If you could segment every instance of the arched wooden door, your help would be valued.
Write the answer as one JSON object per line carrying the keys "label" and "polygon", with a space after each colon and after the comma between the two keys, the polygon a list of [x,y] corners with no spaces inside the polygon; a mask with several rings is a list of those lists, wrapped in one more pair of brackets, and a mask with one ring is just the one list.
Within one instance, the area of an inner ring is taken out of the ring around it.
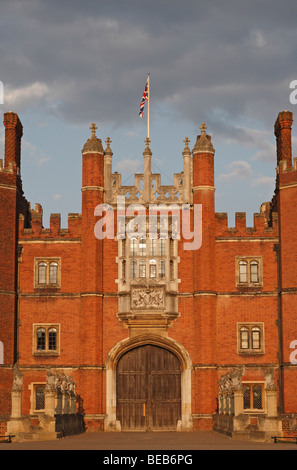
{"label": "arched wooden door", "polygon": [[121,423],[122,430],[148,431],[167,430],[175,430],[177,425],[177,421],[181,419],[181,368],[179,360],[174,354],[167,350],[157,346],[151,345],[145,345],[133,349],[124,354],[120,359],[117,366],[117,418]]}

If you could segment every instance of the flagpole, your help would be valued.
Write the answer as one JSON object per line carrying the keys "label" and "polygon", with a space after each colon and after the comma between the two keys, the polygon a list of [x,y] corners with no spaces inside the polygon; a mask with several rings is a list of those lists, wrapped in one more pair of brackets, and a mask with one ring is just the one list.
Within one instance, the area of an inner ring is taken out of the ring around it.
{"label": "flagpole", "polygon": [[149,140],[150,134],[150,73],[148,73],[148,106],[147,123],[147,136]]}

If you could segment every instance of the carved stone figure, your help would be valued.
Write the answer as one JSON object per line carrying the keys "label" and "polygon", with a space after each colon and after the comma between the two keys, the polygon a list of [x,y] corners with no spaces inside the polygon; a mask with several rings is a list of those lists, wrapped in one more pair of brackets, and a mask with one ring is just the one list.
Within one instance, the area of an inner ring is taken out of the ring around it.
{"label": "carved stone figure", "polygon": [[23,374],[20,371],[18,363],[16,363],[14,367],[13,384],[12,391],[22,391],[23,378]]}

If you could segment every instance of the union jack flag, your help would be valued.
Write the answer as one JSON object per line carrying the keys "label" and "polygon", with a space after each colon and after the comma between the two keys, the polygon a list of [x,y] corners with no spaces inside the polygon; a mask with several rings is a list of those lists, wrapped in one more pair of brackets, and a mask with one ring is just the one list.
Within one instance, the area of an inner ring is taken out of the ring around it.
{"label": "union jack flag", "polygon": [[143,116],[145,101],[148,101],[149,97],[148,94],[149,96],[148,78],[146,84],[145,88],[140,105],[140,109],[139,116],[141,119]]}

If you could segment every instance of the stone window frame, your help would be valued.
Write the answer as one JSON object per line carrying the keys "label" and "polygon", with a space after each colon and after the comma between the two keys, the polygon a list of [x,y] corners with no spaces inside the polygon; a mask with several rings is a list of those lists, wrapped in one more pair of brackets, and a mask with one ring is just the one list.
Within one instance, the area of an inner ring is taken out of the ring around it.
{"label": "stone window frame", "polygon": [[[54,323],[33,323],[33,339],[32,354],[35,356],[56,356],[60,355],[60,324]],[[45,329],[46,334],[45,337],[45,350],[38,350],[37,347],[38,340],[37,339],[37,333],[39,329]],[[57,343],[55,350],[49,350],[49,332],[52,328],[56,329],[57,333],[56,341]]]}
{"label": "stone window frame", "polygon": [[[236,286],[238,287],[263,287],[263,256],[235,256],[235,264]],[[242,282],[240,279],[240,262],[247,262],[247,278],[246,282]],[[258,282],[251,282],[251,266],[253,262],[257,262],[258,266]]]}
{"label": "stone window frame", "polygon": [[30,414],[45,413],[45,408],[43,409],[36,409],[36,392],[39,387],[44,389],[45,391],[46,383],[47,382],[31,382],[28,387],[28,388],[31,392],[30,397],[30,405],[31,403],[30,410]]}
{"label": "stone window frame", "polygon": [[[243,409],[243,413],[248,414],[261,414],[259,413],[265,414],[266,412],[266,391],[265,382],[263,381],[242,381],[243,392],[243,396],[242,398],[243,402],[242,405]],[[262,387],[261,388],[261,394],[262,408],[244,408],[244,390],[245,386],[249,386],[251,388],[250,393],[250,397],[253,397],[253,389],[258,386]]]}
{"label": "stone window frame", "polygon": [[[61,288],[61,257],[34,257],[34,288],[36,289]],[[57,271],[57,283],[50,283],[50,267],[51,263],[57,263],[58,266]],[[39,283],[39,267],[40,263],[46,263],[46,283]]]}
{"label": "stone window frame", "polygon": [[[240,355],[261,355],[265,354],[265,341],[264,322],[238,322],[237,325],[237,353]],[[260,340],[261,344],[259,349],[252,348],[252,332],[253,328],[260,328]],[[249,333],[249,348],[242,348],[241,339],[241,332],[242,328],[247,328]]]}

